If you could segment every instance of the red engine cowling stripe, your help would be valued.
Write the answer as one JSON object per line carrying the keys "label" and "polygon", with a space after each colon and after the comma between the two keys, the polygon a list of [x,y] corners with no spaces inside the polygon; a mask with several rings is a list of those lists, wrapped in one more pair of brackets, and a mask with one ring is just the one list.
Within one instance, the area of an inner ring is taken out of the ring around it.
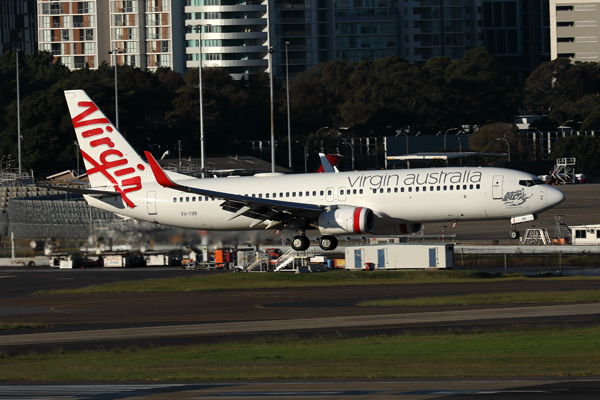
{"label": "red engine cowling stripe", "polygon": [[362,207],[359,207],[354,210],[353,219],[353,227],[354,233],[362,233],[360,224],[361,218],[361,213],[363,209]]}

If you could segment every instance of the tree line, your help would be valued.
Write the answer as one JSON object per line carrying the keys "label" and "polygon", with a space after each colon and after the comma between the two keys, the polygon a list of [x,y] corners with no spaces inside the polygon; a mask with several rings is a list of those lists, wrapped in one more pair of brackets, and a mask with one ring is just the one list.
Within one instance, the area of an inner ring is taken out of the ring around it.
{"label": "tree line", "polygon": [[[457,128],[466,133],[473,133],[481,126],[511,122],[518,113],[536,113],[546,115],[536,126],[539,130],[554,130],[567,121],[575,129],[600,129],[600,68],[597,63],[574,63],[561,59],[545,63],[533,72],[524,85],[516,82],[500,62],[484,48],[469,51],[460,61],[438,56],[419,66],[396,57],[362,62],[331,61],[319,64],[290,80],[289,90],[292,139],[308,145],[310,154],[317,139],[326,137],[325,146],[333,146],[350,137],[431,134]],[[64,90],[84,89],[111,120],[115,120],[114,69],[104,62],[96,71],[85,68],[74,71],[53,62],[52,53],[40,52],[31,56],[19,55],[21,127],[23,166],[41,175],[74,168],[77,151],[72,125],[63,94]],[[119,123],[121,131],[138,151],[149,150],[158,156],[168,149],[174,156],[181,141],[182,156],[196,156],[200,153],[198,69],[189,69],[184,76],[164,67],[152,72],[121,65],[118,69]],[[222,69],[206,67],[203,71],[203,103],[207,155],[248,154],[250,140],[268,140],[270,136],[270,111],[269,78],[266,73],[252,74],[246,79],[234,80]],[[17,159],[16,54],[10,51],[0,57],[0,154]],[[287,107],[285,79],[278,79],[274,88],[275,130],[280,149],[287,149]],[[287,152],[278,149],[278,163],[286,165]],[[294,152],[295,165],[303,165],[301,148]],[[505,136],[515,133],[503,126],[498,131]],[[479,145],[476,139],[470,147],[486,147],[490,140]]]}

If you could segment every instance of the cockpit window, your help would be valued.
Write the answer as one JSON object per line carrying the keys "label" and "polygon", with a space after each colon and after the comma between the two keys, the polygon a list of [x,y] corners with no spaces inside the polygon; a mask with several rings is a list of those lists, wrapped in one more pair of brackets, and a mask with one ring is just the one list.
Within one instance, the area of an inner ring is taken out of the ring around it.
{"label": "cockpit window", "polygon": [[545,184],[546,183],[541,180],[520,180],[519,183],[521,186],[532,187],[532,186]]}

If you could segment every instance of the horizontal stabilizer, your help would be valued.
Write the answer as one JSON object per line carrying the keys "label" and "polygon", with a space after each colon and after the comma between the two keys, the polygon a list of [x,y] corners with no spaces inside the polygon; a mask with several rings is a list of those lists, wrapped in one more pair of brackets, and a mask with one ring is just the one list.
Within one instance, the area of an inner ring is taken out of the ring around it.
{"label": "horizontal stabilizer", "polygon": [[115,197],[121,196],[121,193],[114,191],[93,189],[87,188],[80,188],[65,186],[40,185],[39,185],[37,185],[38,187],[52,189],[57,191],[77,193],[80,194],[87,195],[98,198]]}

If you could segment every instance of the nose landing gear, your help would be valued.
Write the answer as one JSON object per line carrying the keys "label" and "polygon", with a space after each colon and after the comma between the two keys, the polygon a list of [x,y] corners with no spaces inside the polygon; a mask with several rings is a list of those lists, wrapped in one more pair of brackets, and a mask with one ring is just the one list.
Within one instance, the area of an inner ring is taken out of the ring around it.
{"label": "nose landing gear", "polygon": [[516,230],[516,225],[514,224],[511,225],[511,229],[509,232],[509,238],[512,239],[518,239],[520,236],[520,232]]}

